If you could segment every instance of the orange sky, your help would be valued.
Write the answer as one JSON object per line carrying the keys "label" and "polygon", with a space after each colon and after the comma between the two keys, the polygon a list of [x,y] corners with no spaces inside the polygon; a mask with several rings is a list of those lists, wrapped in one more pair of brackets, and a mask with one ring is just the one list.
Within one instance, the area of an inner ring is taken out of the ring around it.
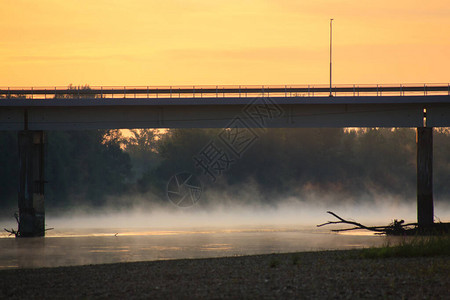
{"label": "orange sky", "polygon": [[46,86],[75,84],[108,85],[254,84],[327,84],[329,79],[329,19],[334,18],[333,41],[334,83],[450,83],[450,4],[448,0],[409,1],[321,0],[128,0],[2,0],[0,12],[0,86]]}

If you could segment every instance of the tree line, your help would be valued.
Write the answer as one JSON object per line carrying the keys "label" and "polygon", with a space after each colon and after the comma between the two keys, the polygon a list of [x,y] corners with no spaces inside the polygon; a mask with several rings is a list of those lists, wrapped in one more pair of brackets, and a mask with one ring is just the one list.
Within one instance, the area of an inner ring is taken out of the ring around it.
{"label": "tree line", "polygon": [[[416,197],[416,155],[415,130],[406,128],[387,129],[383,128],[371,128],[356,130],[337,128],[310,129],[269,129],[259,132],[245,150],[238,155],[225,146],[222,137],[225,130],[215,129],[174,129],[161,133],[151,129],[133,130],[126,132],[115,130],[75,131],[52,131],[47,133],[46,178],[46,205],[49,209],[94,208],[112,204],[118,207],[130,205],[134,195],[151,202],[167,203],[166,190],[168,180],[175,174],[182,171],[192,172],[202,179],[203,188],[207,191],[242,190],[251,186],[259,191],[258,200],[270,204],[284,197],[304,197],[313,192],[328,191],[355,201],[371,201],[375,195],[393,195],[407,201]],[[2,213],[10,215],[17,208],[18,157],[17,132],[0,132],[0,206]],[[437,200],[446,201],[450,196],[450,134],[448,128],[441,128],[434,131],[434,189]],[[215,165],[208,161],[216,176],[215,181],[199,163],[199,158],[207,159],[215,153]],[[206,199],[210,203],[214,203],[215,199]],[[120,199],[112,203],[110,199]],[[247,140],[241,139],[241,145]]]}

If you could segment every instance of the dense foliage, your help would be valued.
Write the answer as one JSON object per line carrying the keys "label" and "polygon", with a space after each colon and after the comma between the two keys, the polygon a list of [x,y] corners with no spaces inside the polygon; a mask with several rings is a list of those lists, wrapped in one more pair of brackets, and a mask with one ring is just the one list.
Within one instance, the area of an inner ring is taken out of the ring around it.
{"label": "dense foliage", "polygon": [[[129,187],[128,179],[131,175],[131,163],[129,155],[120,148],[120,144],[113,141],[104,141],[105,131],[56,131],[47,133],[47,142],[45,177],[47,182],[46,189],[46,206],[54,209],[66,207],[98,206],[103,204],[108,196],[122,194],[128,191]],[[2,155],[0,155],[0,191],[2,214],[10,214],[17,207],[18,159],[17,132],[1,132],[0,137],[0,147]]]}
{"label": "dense foliage", "polygon": [[[272,129],[258,132],[255,141],[239,156],[235,156],[222,145],[221,151],[229,156],[229,164],[216,177],[215,181],[198,166],[194,158],[199,157],[212,140],[219,146],[219,135],[224,131],[217,129],[179,129],[160,134],[152,130],[132,130],[126,137],[119,131],[60,131],[48,133],[46,172],[47,185],[46,192],[47,208],[91,207],[111,204],[110,198],[122,199],[116,205],[127,205],[133,195],[152,195],[148,201],[165,201],[166,182],[175,174],[184,171],[199,174],[206,189],[224,190],[245,190],[250,184],[260,192],[263,201],[269,203],[283,197],[299,197],[319,191],[328,191],[359,201],[370,201],[372,195],[394,195],[405,200],[415,198],[416,174],[416,158],[415,129],[367,129],[356,131],[330,128],[326,129]],[[2,213],[9,213],[16,208],[18,172],[17,132],[0,132],[0,194]],[[434,135],[434,188],[437,200],[444,201],[450,197],[450,155],[450,135],[447,129],[438,129]]]}
{"label": "dense foliage", "polygon": [[[266,201],[282,196],[300,196],[315,190],[329,190],[352,197],[357,197],[361,194],[374,194],[387,193],[410,197],[415,195],[415,162],[416,158],[415,131],[410,129],[369,129],[357,132],[336,128],[324,129],[271,129],[258,135],[257,141],[240,157],[236,159],[227,172],[222,175],[216,182],[212,183],[205,180],[206,185],[216,188],[226,188],[251,182],[261,191]],[[157,178],[166,177],[177,171],[192,170],[202,173],[202,169],[196,168],[193,159],[209,141],[214,140],[219,131],[194,129],[192,130],[174,130],[160,141],[160,154],[164,160],[155,173]]]}

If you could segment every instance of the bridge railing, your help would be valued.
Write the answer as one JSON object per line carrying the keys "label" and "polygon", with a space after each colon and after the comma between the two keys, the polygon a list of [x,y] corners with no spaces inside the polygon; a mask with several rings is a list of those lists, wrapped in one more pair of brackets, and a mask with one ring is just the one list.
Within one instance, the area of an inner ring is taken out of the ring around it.
{"label": "bridge railing", "polygon": [[[168,98],[236,98],[273,97],[325,97],[330,95],[330,89],[328,85],[272,85],[268,86],[248,85],[243,86],[237,85],[226,85],[216,86],[207,85],[203,86],[94,86],[38,87],[0,87],[0,99],[88,99],[141,98],[145,99]],[[334,85],[331,91],[333,96],[350,96],[354,97],[363,96],[405,96],[420,95],[424,96],[433,95],[450,95],[450,83],[444,84],[394,84],[372,85],[368,84],[362,85]]]}

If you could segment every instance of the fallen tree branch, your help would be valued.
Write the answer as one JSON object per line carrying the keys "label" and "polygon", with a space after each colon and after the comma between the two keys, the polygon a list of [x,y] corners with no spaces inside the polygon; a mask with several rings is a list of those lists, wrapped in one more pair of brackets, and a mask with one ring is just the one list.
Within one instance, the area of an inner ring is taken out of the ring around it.
{"label": "fallen tree branch", "polygon": [[[3,229],[10,234],[8,236],[15,235],[15,237],[20,237],[21,235],[21,233],[19,229],[18,230],[15,230],[11,228],[10,230],[5,228]],[[15,217],[18,227],[19,228],[20,228],[19,214],[16,212],[15,211],[14,216]],[[44,234],[46,231],[52,230],[55,228],[47,228],[43,230]]]}
{"label": "fallen tree branch", "polygon": [[[18,229],[17,231],[11,228],[11,230],[9,230],[5,228],[3,229],[10,234],[8,235],[10,236],[14,234],[16,238],[17,237],[20,236],[20,232]],[[19,215],[16,211],[14,214],[14,217],[17,223],[17,224],[19,228]]]}
{"label": "fallen tree branch", "polygon": [[18,232],[13,229],[9,230],[5,228],[3,229],[10,234],[8,235],[10,236],[14,234],[16,237],[19,236],[19,232]]}
{"label": "fallen tree branch", "polygon": [[353,221],[346,220],[331,211],[327,211],[327,213],[332,215],[340,221],[329,221],[325,223],[317,225],[317,227],[321,227],[326,225],[337,224],[348,224],[353,225],[356,227],[341,229],[335,229],[331,231],[336,232],[349,231],[353,230],[362,229],[376,232],[380,234],[401,234],[408,230],[412,229],[411,226],[417,226],[417,223],[410,223],[404,224],[404,220],[395,220],[387,226],[366,226],[360,223]]}

